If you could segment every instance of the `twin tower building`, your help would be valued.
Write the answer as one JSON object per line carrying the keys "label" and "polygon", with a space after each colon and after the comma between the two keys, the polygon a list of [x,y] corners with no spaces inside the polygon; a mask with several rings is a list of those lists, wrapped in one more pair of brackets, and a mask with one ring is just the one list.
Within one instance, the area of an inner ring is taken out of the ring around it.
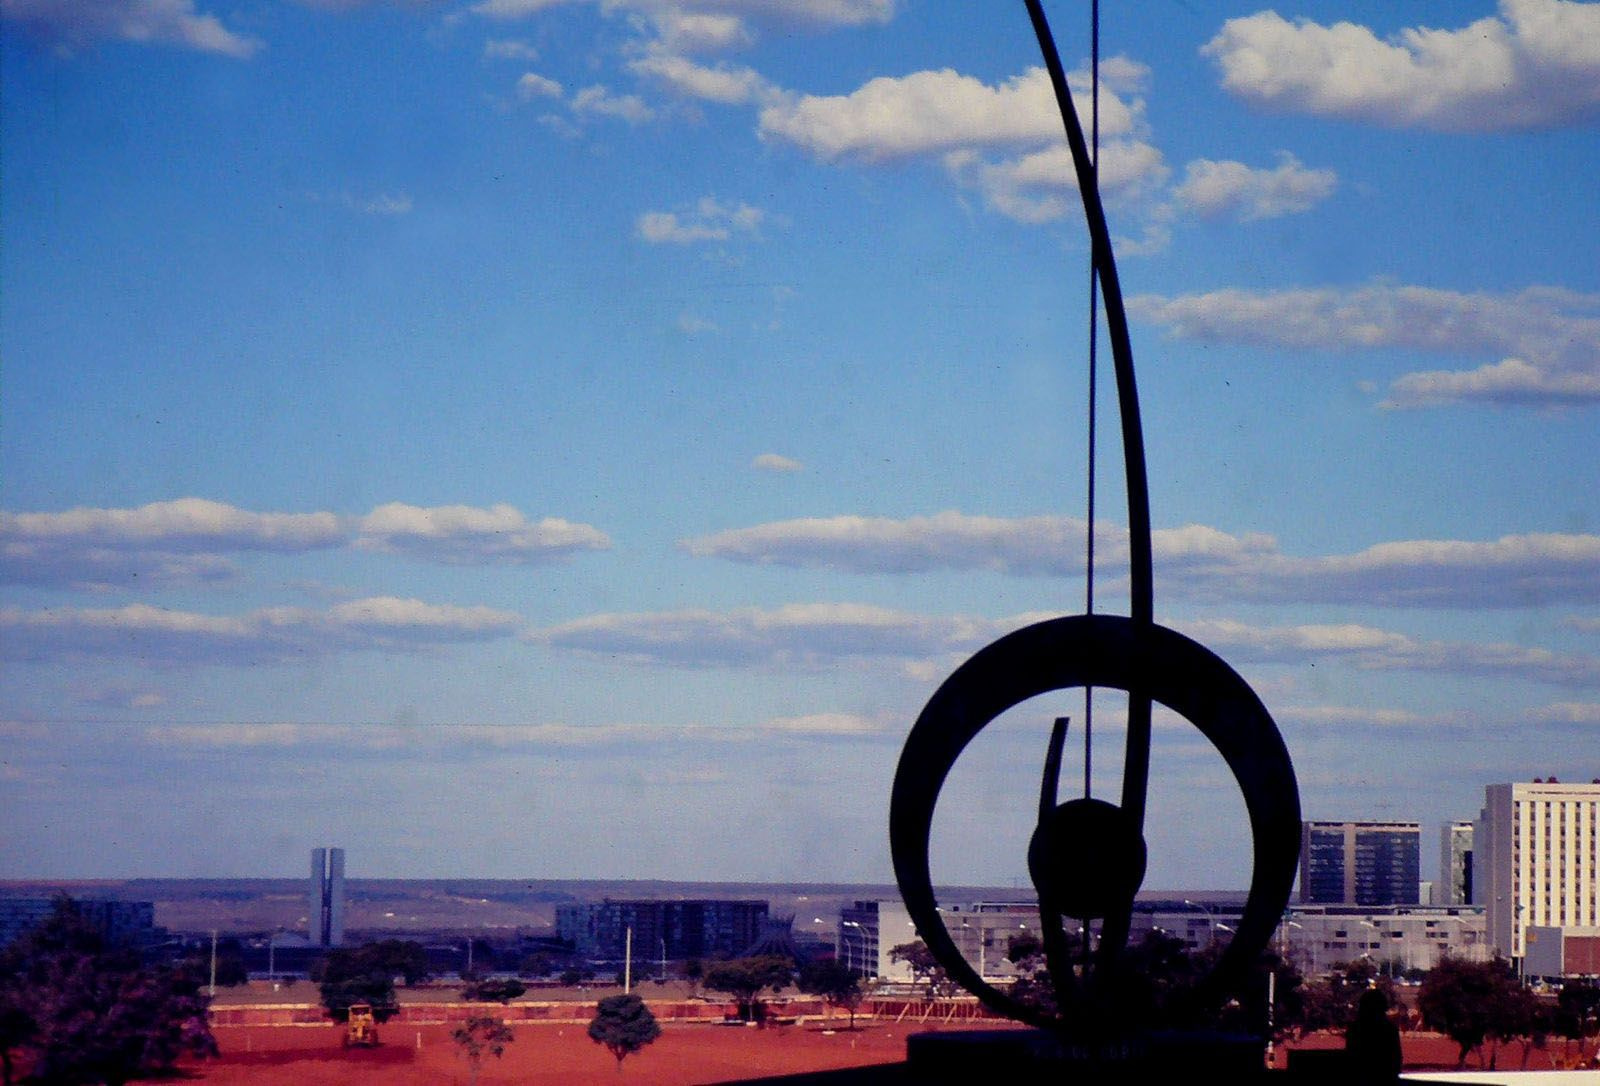
{"label": "twin tower building", "polygon": [[345,881],[345,852],[343,848],[319,848],[311,849],[307,929],[308,945],[324,947],[337,947],[343,945],[344,935]]}

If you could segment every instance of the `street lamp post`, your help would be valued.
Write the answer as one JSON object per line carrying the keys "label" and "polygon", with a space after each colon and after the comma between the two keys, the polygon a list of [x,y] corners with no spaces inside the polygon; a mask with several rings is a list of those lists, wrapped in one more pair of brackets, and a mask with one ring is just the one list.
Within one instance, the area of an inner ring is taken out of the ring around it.
{"label": "street lamp post", "polygon": [[1183,904],[1190,907],[1197,908],[1204,912],[1207,920],[1208,930],[1207,947],[1214,939],[1214,933],[1216,925],[1214,915],[1211,909],[1202,903],[1184,898]]}

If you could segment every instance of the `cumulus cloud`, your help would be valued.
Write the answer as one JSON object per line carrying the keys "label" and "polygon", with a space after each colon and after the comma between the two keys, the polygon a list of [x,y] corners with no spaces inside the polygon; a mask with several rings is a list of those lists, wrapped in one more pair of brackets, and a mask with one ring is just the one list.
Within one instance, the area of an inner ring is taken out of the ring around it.
{"label": "cumulus cloud", "polygon": [[629,66],[634,73],[653,79],[682,96],[729,105],[743,104],[773,98],[779,91],[750,67],[704,66],[675,54],[657,53],[634,60]]}
{"label": "cumulus cloud", "polygon": [[[992,619],[968,615],[925,615],[849,603],[815,603],[718,612],[695,610],[633,614],[598,614],[523,635],[546,646],[631,663],[664,666],[817,669],[853,662],[897,666],[904,672],[948,670],[955,660],[1009,632],[1048,616],[1031,614]],[[1427,672],[1500,677],[1584,689],[1600,687],[1600,658],[1512,644],[1475,644],[1421,640],[1402,633],[1356,624],[1258,626],[1219,618],[1182,623],[1181,630],[1232,661],[1262,664],[1306,664],[1337,661],[1362,670]]]}
{"label": "cumulus cloud", "polygon": [[378,507],[360,521],[356,546],[361,549],[399,554],[450,565],[525,565],[566,557],[578,551],[609,549],[611,540],[594,526],[548,517],[532,523],[514,507],[501,503],[486,509],[461,505],[421,507],[395,502]]}
{"label": "cumulus cloud", "polygon": [[1251,221],[1307,211],[1331,195],[1338,184],[1334,170],[1308,170],[1289,152],[1280,152],[1278,166],[1272,169],[1256,169],[1239,162],[1198,159],[1187,164],[1185,180],[1174,189],[1174,196],[1182,204],[1204,217],[1230,216],[1241,221]]}
{"label": "cumulus cloud", "polygon": [[720,332],[720,328],[715,322],[691,312],[684,312],[677,317],[676,325],[679,331],[685,335],[692,336]]}
{"label": "cumulus cloud", "polygon": [[425,508],[398,503],[382,505],[361,519],[329,512],[261,514],[207,499],[185,498],[132,508],[79,508],[57,513],[0,513],[0,581],[95,590],[227,580],[238,574],[230,554],[253,552],[292,554],[350,546],[450,564],[527,564],[610,546],[609,538],[591,526],[549,517],[534,523],[504,503],[487,509],[464,506]]}
{"label": "cumulus cloud", "polygon": [[722,51],[748,44],[752,37],[744,22],[739,16],[727,12],[686,11],[676,7],[670,7],[652,12],[652,19],[659,35],[659,48],[672,53],[696,53]]}
{"label": "cumulus cloud", "polygon": [[802,471],[804,466],[800,461],[774,453],[764,453],[755,457],[751,462],[751,466],[758,470],[779,473],[793,473]]}
{"label": "cumulus cloud", "polygon": [[1343,659],[1364,670],[1397,670],[1511,678],[1562,686],[1589,688],[1600,686],[1600,658],[1517,645],[1422,641],[1403,634],[1355,624],[1260,627],[1228,620],[1201,620],[1183,624],[1183,631],[1229,659],[1282,663]]}
{"label": "cumulus cloud", "polygon": [[31,611],[13,607],[0,608],[0,655],[13,660],[78,662],[102,659],[134,660],[151,667],[180,667],[209,664],[256,665],[319,659],[332,654],[357,651],[420,651],[455,643],[489,640],[510,635],[522,625],[517,615],[481,606],[464,607],[388,597],[349,601],[326,610],[282,607],[261,609],[240,615],[218,616],[158,608],[142,604],[106,609],[57,608]]}
{"label": "cumulus cloud", "polygon": [[654,119],[655,112],[636,95],[617,95],[603,85],[592,85],[576,92],[569,104],[572,111],[581,116],[598,116],[619,119],[634,125]]}
{"label": "cumulus cloud", "polygon": [[1226,290],[1170,297],[1143,295],[1128,299],[1130,315],[1167,328],[1174,336],[1206,342],[1230,342],[1269,347],[1341,349],[1401,348],[1443,354],[1504,354],[1506,358],[1469,371],[1430,371],[1404,375],[1393,382],[1385,407],[1417,407],[1466,402],[1555,406],[1600,402],[1600,296],[1549,287],[1533,287],[1511,294],[1466,293],[1422,287],[1379,284],[1351,289],[1330,288],[1276,291]]}
{"label": "cumulus cloud", "polygon": [[[848,95],[828,96],[803,95],[770,106],[761,112],[758,130],[765,137],[789,142],[827,161],[849,157],[871,162],[948,152],[964,148],[1054,144],[1064,140],[1048,76],[1043,68],[1035,67],[994,87],[950,69],[921,71],[902,77],[877,77]],[[1101,137],[1117,138],[1133,131],[1137,107],[1124,100],[1102,82]],[[1074,73],[1073,97],[1082,110],[1083,73]]]}
{"label": "cumulus cloud", "polygon": [[[615,723],[578,725],[560,722],[513,724],[438,723],[433,725],[380,722],[216,722],[151,725],[139,730],[145,742],[158,746],[208,749],[329,747],[378,751],[421,750],[456,753],[475,748],[488,751],[545,750],[576,752],[606,748],[638,749],[646,745],[703,749],[709,744],[743,744],[764,737],[802,741],[870,739],[886,732],[883,720],[851,713],[825,712],[765,719],[746,724],[668,725],[657,723]],[[45,739],[44,732],[27,738]]]}
{"label": "cumulus cloud", "polygon": [[[1038,66],[995,86],[949,69],[874,79],[846,96],[779,96],[760,113],[759,129],[763,138],[786,141],[825,161],[851,160],[873,164],[919,157],[936,159],[958,185],[978,191],[990,209],[1024,223],[1046,222],[1069,214],[1076,197],[1076,179],[1047,72]],[[1164,183],[1169,171],[1159,150],[1144,140],[1143,101],[1137,96],[1148,73],[1143,66],[1121,56],[1106,61],[1101,68],[1099,182],[1109,200],[1129,200]],[[1087,117],[1092,86],[1088,71],[1070,72],[1068,82],[1079,110]]]}
{"label": "cumulus cloud", "polygon": [[747,609],[725,612],[702,610],[625,614],[598,614],[525,634],[529,640],[556,648],[628,662],[675,666],[782,667],[813,669],[845,659],[906,660],[969,651],[1024,623],[1026,619],[990,620],[958,616],[923,616],[867,605],[843,603],[791,604],[770,610]]}
{"label": "cumulus cloud", "polygon": [[1527,717],[1536,722],[1550,724],[1561,724],[1600,728],[1600,702],[1560,702],[1538,708],[1529,713]]}
{"label": "cumulus cloud", "polygon": [[1379,405],[1386,408],[1418,408],[1468,402],[1481,402],[1499,405],[1566,406],[1600,403],[1600,372],[1554,372],[1519,358],[1510,358],[1466,371],[1431,370],[1403,375],[1392,383],[1388,397]]}
{"label": "cumulus cloud", "polygon": [[708,195],[702,198],[691,208],[674,211],[651,211],[641,214],[636,223],[636,234],[640,239],[653,244],[690,244],[715,241],[728,241],[736,237],[750,238],[759,236],[759,229],[766,216],[762,210],[746,203],[725,204]]}
{"label": "cumulus cloud", "polygon": [[557,81],[533,72],[526,72],[519,79],[516,86],[518,96],[525,101],[537,98],[560,98],[564,92],[562,85]]}
{"label": "cumulus cloud", "polygon": [[342,519],[331,513],[254,513],[223,503],[196,498],[185,498],[128,509],[79,508],[57,513],[0,513],[0,580],[15,583],[62,585],[88,588],[227,579],[235,573],[235,566],[218,552],[259,551],[290,553],[341,546],[347,539]]}
{"label": "cumulus cloud", "polygon": [[260,42],[228,30],[214,15],[198,13],[192,0],[5,0],[0,5],[0,16],[63,48],[72,49],[107,40],[170,45],[240,59],[248,58],[260,48]]}
{"label": "cumulus cloud", "polygon": [[488,59],[521,60],[527,61],[536,60],[539,56],[537,49],[525,41],[514,39],[487,39],[484,45],[484,57]]}
{"label": "cumulus cloud", "polygon": [[1015,574],[1061,574],[1081,572],[1085,522],[1075,518],[1051,516],[1012,519],[977,516],[948,511],[929,516],[902,519],[844,516],[791,520],[729,530],[681,542],[686,552],[699,557],[716,557],[754,564],[867,572],[914,572],[938,569],[986,569]]}
{"label": "cumulus cloud", "polygon": [[[638,12],[653,19],[666,30],[694,40],[732,45],[744,41],[743,20],[755,19],[790,25],[808,25],[820,28],[884,23],[894,14],[895,0],[683,0],[674,3],[661,0],[593,0],[605,9]],[[490,18],[511,19],[528,17],[563,4],[576,3],[582,0],[481,0],[469,9]]]}
{"label": "cumulus cloud", "polygon": [[1551,126],[1578,120],[1600,110],[1600,5],[1562,0],[1501,0],[1499,13],[1458,29],[1408,28],[1384,41],[1369,28],[1345,21],[1327,27],[1303,18],[1292,23],[1271,11],[1229,20],[1202,51],[1217,60],[1225,89],[1248,102],[1268,109],[1301,112],[1393,127],[1417,127],[1451,131],[1488,131]]}
{"label": "cumulus cloud", "polygon": [[[1348,555],[1301,557],[1282,554],[1273,536],[1257,533],[1234,535],[1202,524],[1153,531],[1152,544],[1163,593],[1199,599],[1229,599],[1253,602],[1357,603],[1401,607],[1507,607],[1600,600],[1600,535],[1554,533],[1510,535],[1491,541],[1416,540],[1382,543]],[[1086,524],[1080,518],[1055,516],[995,518],[948,511],[931,516],[900,519],[847,516],[780,521],[689,539],[679,544],[690,554],[753,564],[877,574],[982,569],[1013,575],[1082,576]],[[1123,528],[1101,523],[1095,537],[1105,573],[1127,562],[1127,537]]]}

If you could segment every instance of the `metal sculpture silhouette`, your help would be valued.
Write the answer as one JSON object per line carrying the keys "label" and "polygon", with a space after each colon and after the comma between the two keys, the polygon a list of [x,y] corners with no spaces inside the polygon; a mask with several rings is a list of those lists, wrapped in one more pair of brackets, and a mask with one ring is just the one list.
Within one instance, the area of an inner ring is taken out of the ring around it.
{"label": "metal sculpture silhouette", "polygon": [[[982,649],[952,674],[932,696],[908,736],[893,783],[889,829],[896,877],[911,919],[928,948],[953,979],[1000,1013],[1045,1028],[1072,1029],[1074,1008],[1105,1026],[1105,985],[1128,941],[1133,901],[1144,877],[1146,852],[1143,832],[1149,772],[1152,705],[1159,702],[1194,724],[1222,755],[1243,793],[1254,845],[1253,872],[1245,908],[1234,937],[1203,985],[1227,989],[1266,947],[1288,901],[1298,857],[1300,812],[1296,781],[1287,750],[1270,715],[1247,683],[1220,658],[1196,642],[1154,622],[1151,532],[1143,441],[1128,325],[1094,165],[1040,1],[1026,0],[1068,139],[1091,241],[1092,277],[1102,294],[1117,387],[1128,502],[1130,615],[1088,614],[1057,618],[1021,629]],[[1039,694],[1076,687],[1122,689],[1129,701],[1120,805],[1087,796],[1058,804],[1057,789],[1067,721],[1057,719],[1047,751],[1037,823],[1028,851],[1028,868],[1039,897],[1045,956],[1055,986],[1060,1014],[1022,1003],[985,982],[961,954],[937,910],[929,864],[929,837],[939,792],[960,753],[981,730],[1005,711]],[[1099,949],[1074,970],[1062,917],[1080,920],[1086,932],[1099,921]]]}

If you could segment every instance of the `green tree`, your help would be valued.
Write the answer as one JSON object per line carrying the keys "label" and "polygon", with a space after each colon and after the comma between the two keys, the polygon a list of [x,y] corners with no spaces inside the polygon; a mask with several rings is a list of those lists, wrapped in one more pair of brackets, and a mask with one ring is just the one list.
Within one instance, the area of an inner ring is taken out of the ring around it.
{"label": "green tree", "polygon": [[831,959],[811,962],[800,969],[797,985],[800,991],[821,997],[829,1007],[848,1009],[849,1017],[849,1029],[854,1030],[854,1016],[863,998],[863,992],[860,979],[854,971],[839,961]]}
{"label": "green tree", "polygon": [[[216,960],[215,983],[222,987],[234,987],[248,983],[248,974],[243,958],[243,949],[238,939],[230,937],[219,940],[216,947]],[[209,985],[211,965],[211,955],[209,949],[202,949],[186,954],[180,967],[197,976],[206,978]]]}
{"label": "green tree", "polygon": [[[1582,1066],[1586,1057],[1585,1044],[1586,1038],[1600,1034],[1600,986],[1592,981],[1569,980],[1563,986],[1557,997],[1552,1024],[1554,1032],[1566,1039],[1567,1064],[1571,1067]],[[1572,1042],[1576,1042],[1576,1056],[1572,1052]]]}
{"label": "green tree", "polygon": [[1491,1036],[1502,1038],[1516,1025],[1508,1019],[1521,1008],[1521,984],[1504,959],[1498,958],[1489,962],[1473,962],[1446,956],[1428,974],[1419,990],[1418,1005],[1425,1025],[1449,1037],[1459,1046],[1458,1067],[1464,1067],[1468,1052],[1478,1051],[1480,1067],[1484,1065],[1482,1046]]}
{"label": "green tree", "polygon": [[1304,1032],[1327,1030],[1343,1031],[1355,1020],[1357,1005],[1362,993],[1373,986],[1382,990],[1391,1006],[1399,1005],[1392,980],[1379,974],[1377,967],[1367,958],[1337,965],[1325,976],[1305,985],[1300,992],[1302,1010],[1298,1027]]}
{"label": "green tree", "polygon": [[524,994],[528,987],[519,980],[512,978],[487,978],[463,985],[462,998],[470,1002],[495,1002],[506,1004]]}
{"label": "green tree", "polygon": [[452,1037],[469,1063],[471,1085],[475,1086],[484,1055],[491,1055],[497,1059],[501,1057],[506,1046],[515,1039],[512,1031],[501,1019],[487,1015],[470,1017],[452,1032]]}
{"label": "green tree", "polygon": [[779,956],[756,956],[713,963],[706,968],[702,982],[704,989],[730,994],[738,1004],[740,1016],[745,1020],[762,1020],[757,996],[766,988],[776,992],[787,986],[793,980],[794,966],[789,959]]}
{"label": "green tree", "polygon": [[929,998],[934,999],[944,998],[954,994],[960,988],[948,976],[946,971],[921,939],[895,946],[890,949],[890,961],[905,963],[911,971],[916,982],[924,985]]}
{"label": "green tree", "polygon": [[428,978],[430,974],[429,965],[425,948],[415,941],[394,939],[387,939],[363,945],[357,950],[366,968],[387,971],[392,977],[400,977],[408,988]]}
{"label": "green tree", "polygon": [[20,1049],[31,1057],[33,1079],[58,1084],[103,1083],[118,1086],[136,1077],[170,1071],[184,1054],[214,1055],[217,1049],[207,1021],[208,1001],[197,978],[182,969],[144,967],[133,950],[108,946],[95,928],[85,922],[72,900],[59,898],[50,919],[0,954],[0,1026],[6,1046],[5,1073],[11,1076],[13,1050]]}
{"label": "green tree", "polygon": [[606,1047],[616,1059],[619,1073],[626,1057],[650,1044],[660,1036],[660,1026],[642,999],[633,993],[607,997],[599,1001],[596,1013],[588,1027],[588,1034],[592,1040]]}
{"label": "green tree", "polygon": [[370,944],[359,948],[333,950],[314,967],[313,979],[318,982],[322,1002],[329,1016],[337,1021],[346,1020],[351,1005],[358,1003],[369,1003],[378,1022],[385,1021],[397,1011],[394,983],[396,971],[393,967],[392,947],[381,944]]}

